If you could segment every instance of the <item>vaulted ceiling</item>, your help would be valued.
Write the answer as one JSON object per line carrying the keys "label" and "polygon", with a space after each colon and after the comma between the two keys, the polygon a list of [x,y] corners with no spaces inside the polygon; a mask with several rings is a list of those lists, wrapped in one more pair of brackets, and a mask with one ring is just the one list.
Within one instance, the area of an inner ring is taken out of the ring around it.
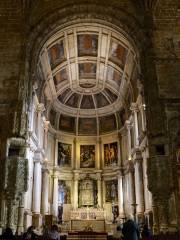
{"label": "vaulted ceiling", "polygon": [[137,57],[133,48],[127,39],[121,34],[110,28],[100,24],[94,23],[86,23],[73,25],[58,32],[47,41],[42,50],[39,62],[39,73],[44,76],[46,80],[44,87],[44,93],[45,97],[51,104],[51,109],[49,113],[51,124],[55,129],[69,132],[80,135],[92,135],[101,134],[117,130],[123,125],[124,117],[124,111],[127,94],[130,94],[130,80],[133,74],[136,70],[137,62]]}

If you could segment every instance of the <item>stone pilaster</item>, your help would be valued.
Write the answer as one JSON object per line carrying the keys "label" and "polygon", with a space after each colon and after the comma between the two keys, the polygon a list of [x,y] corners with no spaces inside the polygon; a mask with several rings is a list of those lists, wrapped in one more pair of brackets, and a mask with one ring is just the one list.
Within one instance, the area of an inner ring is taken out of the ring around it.
{"label": "stone pilaster", "polygon": [[42,213],[45,214],[43,215],[48,214],[48,196],[49,180],[49,171],[46,167],[44,170],[43,168],[42,175]]}
{"label": "stone pilaster", "polygon": [[124,202],[123,187],[123,177],[122,172],[119,172],[118,177],[118,198],[119,214],[119,218],[122,219],[123,219],[125,215],[124,210]]}
{"label": "stone pilaster", "polygon": [[56,219],[58,215],[58,176],[55,174],[54,173],[53,180],[53,215]]}
{"label": "stone pilaster", "polygon": [[133,113],[134,123],[134,127],[135,141],[135,147],[136,149],[139,145],[139,138],[138,134],[139,136],[138,129],[138,123],[137,112],[139,111],[138,107],[136,103],[132,103],[131,106],[131,110]]}
{"label": "stone pilaster", "polygon": [[131,160],[131,134],[130,130],[131,128],[131,124],[129,120],[126,121],[127,135],[127,148],[128,156],[128,160]]}
{"label": "stone pilaster", "polygon": [[138,220],[142,221],[143,222],[145,206],[144,208],[144,194],[143,177],[143,171],[142,162],[143,160],[142,155],[140,151],[136,151],[134,154],[133,159],[134,159],[135,177],[135,190],[136,194],[137,212]]}
{"label": "stone pilaster", "polygon": [[79,173],[75,172],[74,175],[74,200],[73,205],[74,209],[77,209],[78,207],[78,187]]}
{"label": "stone pilaster", "polygon": [[21,235],[24,231],[24,194],[23,192],[20,196],[19,202],[18,213],[18,222],[17,229],[18,235]]}
{"label": "stone pilaster", "polygon": [[41,169],[41,163],[40,159],[36,158],[34,160],[34,174],[33,191],[33,198],[32,209],[33,213],[38,214],[40,214],[40,210],[41,196],[41,180],[42,176]]}
{"label": "stone pilaster", "polygon": [[131,213],[134,218],[135,221],[136,219],[136,201],[135,188],[135,184],[134,169],[133,163],[134,162],[130,161],[128,163],[128,167],[129,183],[129,187],[130,195],[131,201],[130,199],[131,209]]}

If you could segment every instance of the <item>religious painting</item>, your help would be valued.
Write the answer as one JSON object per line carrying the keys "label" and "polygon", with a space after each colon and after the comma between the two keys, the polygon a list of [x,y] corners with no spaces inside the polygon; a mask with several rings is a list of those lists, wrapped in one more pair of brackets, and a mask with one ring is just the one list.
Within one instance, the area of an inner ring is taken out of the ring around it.
{"label": "religious painting", "polygon": [[79,118],[79,134],[84,135],[96,135],[97,133],[97,125],[96,118]]}
{"label": "religious painting", "polygon": [[94,109],[95,108],[92,96],[90,95],[83,95],[83,97],[81,103],[81,108],[84,109]]}
{"label": "religious painting", "polygon": [[96,78],[96,63],[92,63],[88,62],[86,63],[80,63],[79,66],[79,78],[82,79],[91,79]]}
{"label": "religious painting", "polygon": [[113,143],[104,144],[104,165],[108,167],[109,166],[116,166],[118,163],[118,147],[117,142],[111,142]]}
{"label": "religious painting", "polygon": [[80,95],[76,93],[75,93],[71,95],[67,101],[66,104],[67,105],[74,108],[77,108],[79,104],[80,99]]}
{"label": "religious painting", "polygon": [[56,87],[59,83],[60,83],[66,80],[68,80],[68,77],[67,72],[65,67],[64,69],[63,69],[56,73],[56,74],[53,79],[54,79],[54,83]]}
{"label": "religious painting", "polygon": [[80,167],[83,168],[95,168],[95,145],[80,145]]}
{"label": "religious painting", "polygon": [[98,39],[98,36],[93,34],[85,34],[81,35],[78,35],[78,56],[82,56],[86,55],[93,56],[97,56]]}
{"label": "religious painting", "polygon": [[65,57],[64,48],[64,43],[62,39],[61,41],[52,46],[48,51],[48,54],[51,67],[53,68],[63,61],[64,61]]}
{"label": "religious painting", "polygon": [[70,184],[69,186],[68,181],[63,180],[59,180],[58,183],[58,206],[62,206],[63,204],[67,204],[71,203],[71,200],[70,195],[71,197]]}
{"label": "religious painting", "polygon": [[116,63],[123,69],[124,69],[124,67],[126,59],[127,53],[127,49],[121,45],[121,44],[114,40],[111,41],[110,50],[110,60],[111,60]]}
{"label": "religious painting", "polygon": [[107,71],[107,80],[112,81],[114,81],[119,87],[121,82],[122,77],[122,73],[121,73],[113,68],[113,67],[108,66]]}
{"label": "religious painting", "polygon": [[61,143],[63,142],[58,142],[58,165],[64,167],[70,167],[71,165],[72,147],[72,145],[71,144]]}
{"label": "religious painting", "polygon": [[107,99],[102,93],[99,93],[95,95],[96,103],[97,107],[100,108],[106,106],[110,104]]}
{"label": "religious painting", "polygon": [[75,133],[75,118],[73,117],[67,116],[62,114],[60,115],[59,124],[59,130],[66,131],[71,133]]}
{"label": "religious painting", "polygon": [[105,181],[106,195],[105,194],[106,198],[106,202],[109,202],[114,203],[118,201],[118,181],[116,180],[107,180],[109,181]]}
{"label": "religious painting", "polygon": [[105,117],[100,117],[99,119],[100,135],[101,133],[110,132],[118,129],[117,128],[117,127],[115,115],[113,114],[114,115],[103,116]]}

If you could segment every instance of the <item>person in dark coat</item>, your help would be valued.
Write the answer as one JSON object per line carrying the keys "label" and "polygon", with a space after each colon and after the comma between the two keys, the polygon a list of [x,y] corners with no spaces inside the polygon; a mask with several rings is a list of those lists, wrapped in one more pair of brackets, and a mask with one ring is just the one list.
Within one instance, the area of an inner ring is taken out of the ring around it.
{"label": "person in dark coat", "polygon": [[3,233],[2,235],[2,239],[9,240],[15,240],[16,239],[14,235],[13,234],[12,229],[9,227],[7,227]]}
{"label": "person in dark coat", "polygon": [[126,221],[123,225],[122,231],[124,238],[124,240],[139,240],[140,236],[139,230],[138,227],[133,220],[130,219]]}
{"label": "person in dark coat", "polygon": [[142,240],[152,240],[153,238],[152,239],[152,234],[150,230],[151,229],[149,229],[147,224],[144,224],[143,229],[141,234],[142,238]]}

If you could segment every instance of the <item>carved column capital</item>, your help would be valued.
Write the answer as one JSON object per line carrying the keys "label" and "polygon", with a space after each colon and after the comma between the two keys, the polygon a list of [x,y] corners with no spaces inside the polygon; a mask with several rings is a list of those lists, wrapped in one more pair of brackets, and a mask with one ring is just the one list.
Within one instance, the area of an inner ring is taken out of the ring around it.
{"label": "carved column capital", "polygon": [[43,103],[39,103],[36,108],[36,111],[41,113],[45,111],[45,107]]}
{"label": "carved column capital", "polygon": [[139,110],[137,103],[132,103],[130,109],[130,110],[134,112],[138,112]]}

